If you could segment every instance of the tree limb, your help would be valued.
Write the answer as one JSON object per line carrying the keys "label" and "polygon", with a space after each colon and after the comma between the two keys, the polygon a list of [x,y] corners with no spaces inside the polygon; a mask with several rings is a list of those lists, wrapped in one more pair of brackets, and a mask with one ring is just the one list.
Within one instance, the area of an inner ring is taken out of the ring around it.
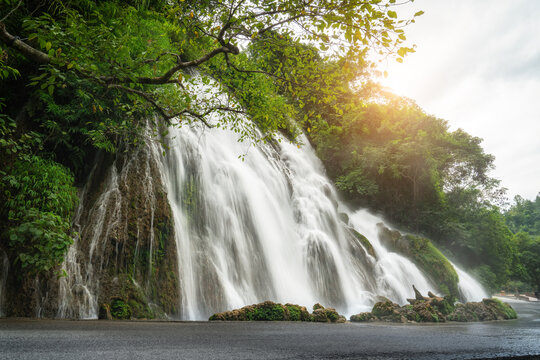
{"label": "tree limb", "polygon": [[16,49],[29,59],[37,63],[42,64],[46,64],[50,63],[50,59],[47,54],[38,50],[23,42],[19,38],[8,33],[3,22],[0,22],[0,39],[7,45],[12,47]]}
{"label": "tree limb", "polygon": [[209,128],[213,128],[214,126],[208,123],[205,118],[206,116],[215,111],[225,111],[232,112],[240,114],[245,114],[245,111],[225,106],[219,106],[211,108],[200,114],[189,109],[185,109],[173,114],[169,114],[166,109],[159,105],[154,99],[151,94],[138,90],[127,87],[117,84],[110,84],[106,87],[114,88],[137,95],[141,97],[152,105],[163,118],[170,124],[169,120],[176,117],[183,115],[188,115],[198,119],[202,122]]}
{"label": "tree limb", "polygon": [[20,0],[16,6],[10,11],[1,19],[0,18],[0,23],[4,22],[12,13],[16,11],[23,2],[24,1]]}

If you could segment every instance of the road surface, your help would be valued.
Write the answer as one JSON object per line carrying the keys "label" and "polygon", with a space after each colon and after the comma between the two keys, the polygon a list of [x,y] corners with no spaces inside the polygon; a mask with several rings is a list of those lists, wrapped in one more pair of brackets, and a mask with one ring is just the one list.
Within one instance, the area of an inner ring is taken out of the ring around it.
{"label": "road surface", "polygon": [[468,359],[503,358],[540,359],[540,303],[512,302],[519,315],[519,320],[482,323],[410,324],[362,324],[356,323],[332,324],[283,322],[161,322],[0,319],[0,359],[125,359],[129,360],[140,359]]}

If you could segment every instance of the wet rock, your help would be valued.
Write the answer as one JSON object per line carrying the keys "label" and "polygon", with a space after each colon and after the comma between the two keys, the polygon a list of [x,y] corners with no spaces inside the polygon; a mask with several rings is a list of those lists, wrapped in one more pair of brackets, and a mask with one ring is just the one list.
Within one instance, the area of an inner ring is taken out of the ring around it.
{"label": "wet rock", "polygon": [[413,311],[420,316],[415,317],[415,321],[426,322],[444,322],[445,320],[444,315],[438,311],[436,307],[432,306],[431,302],[427,301],[419,301],[413,305]]}
{"label": "wet rock", "polygon": [[284,305],[270,301],[267,301],[262,303],[250,305],[241,308],[214,314],[208,319],[212,321],[216,320],[221,321],[303,321],[324,322],[341,323],[346,322],[346,318],[338,313],[334,308],[326,308],[318,303],[313,306],[314,311],[310,314],[304,306],[297,305],[288,303]]}
{"label": "wet rock", "polygon": [[412,260],[429,278],[432,282],[438,286],[438,290],[446,295],[459,296],[458,285],[459,278],[453,266],[439,250],[433,245],[429,239],[423,237],[410,235],[404,235],[397,231],[389,229],[381,223],[377,224],[379,240],[388,249],[401,254]]}
{"label": "wet rock", "polygon": [[346,213],[340,212],[338,215],[339,219],[344,223],[348,225],[349,223],[349,217]]}
{"label": "wet rock", "polygon": [[400,306],[385,298],[384,300],[376,303],[371,312],[366,312],[351,316],[351,321],[361,322],[374,321],[409,322],[434,322],[457,321],[463,322],[478,321],[501,320],[515,319],[518,316],[511,306],[496,299],[485,299],[480,302],[472,302],[454,305],[455,300],[452,296],[440,297],[435,295],[429,291],[429,297],[423,297],[417,289],[413,287],[416,295],[416,299],[407,299],[410,304]]}
{"label": "wet rock", "polygon": [[[314,310],[312,314],[314,322],[330,322],[341,323],[346,322],[346,318],[338,313],[334,308],[329,308],[319,307]],[[316,304],[320,306],[320,304]]]}
{"label": "wet rock", "polygon": [[399,308],[399,305],[394,303],[389,300],[385,301],[379,302],[375,304],[372,310],[373,315],[377,316],[375,317],[380,317],[391,316],[395,314],[395,310]]}
{"label": "wet rock", "polygon": [[102,304],[99,311],[98,318],[101,320],[112,320],[113,318],[110,311],[110,307],[109,304]]}
{"label": "wet rock", "polygon": [[362,245],[368,254],[376,258],[375,250],[374,249],[371,243],[366,237],[355,230],[351,228],[351,231],[356,238]]}
{"label": "wet rock", "polygon": [[497,299],[484,299],[480,302],[471,302],[464,304],[457,304],[453,312],[448,315],[447,319],[451,321],[467,322],[472,321],[508,320],[517,318],[517,315],[514,309],[508,304],[504,303]]}
{"label": "wet rock", "polygon": [[415,286],[414,285],[412,286],[415,294],[415,299],[418,300],[424,300],[424,298]]}
{"label": "wet rock", "polygon": [[376,321],[379,319],[377,317],[370,312],[364,312],[356,315],[352,315],[350,318],[350,321],[353,322],[371,322]]}

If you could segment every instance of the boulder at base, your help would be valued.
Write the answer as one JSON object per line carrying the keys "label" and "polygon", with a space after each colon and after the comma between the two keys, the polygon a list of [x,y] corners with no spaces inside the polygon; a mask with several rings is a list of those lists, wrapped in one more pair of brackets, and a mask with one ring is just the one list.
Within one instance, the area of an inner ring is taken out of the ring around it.
{"label": "boulder at base", "polygon": [[458,321],[462,322],[517,319],[517,315],[514,309],[508,304],[496,299],[484,299],[480,302],[470,302],[463,304],[454,304],[454,300],[451,296],[439,297],[430,292],[428,297],[424,297],[415,289],[415,299],[408,299],[410,304],[401,306],[385,298],[375,304],[371,312],[366,312],[351,316],[350,321],[355,322],[432,322]]}
{"label": "boulder at base", "polygon": [[266,301],[262,303],[250,305],[241,308],[214,314],[208,319],[212,321],[216,320],[221,321],[304,321],[323,322],[342,323],[346,321],[345,317],[337,313],[336,309],[330,308],[325,308],[319,304],[313,305],[313,312],[310,314],[307,309],[303,306],[292,304],[286,304],[284,305],[270,301]]}

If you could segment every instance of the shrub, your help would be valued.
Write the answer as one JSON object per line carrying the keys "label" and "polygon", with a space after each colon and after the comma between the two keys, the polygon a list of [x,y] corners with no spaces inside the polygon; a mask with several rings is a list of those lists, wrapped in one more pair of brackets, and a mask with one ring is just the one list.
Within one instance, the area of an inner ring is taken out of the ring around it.
{"label": "shrub", "polygon": [[114,299],[111,303],[110,309],[112,317],[116,319],[130,319],[132,314],[132,312],[131,307],[122,300],[120,299]]}

